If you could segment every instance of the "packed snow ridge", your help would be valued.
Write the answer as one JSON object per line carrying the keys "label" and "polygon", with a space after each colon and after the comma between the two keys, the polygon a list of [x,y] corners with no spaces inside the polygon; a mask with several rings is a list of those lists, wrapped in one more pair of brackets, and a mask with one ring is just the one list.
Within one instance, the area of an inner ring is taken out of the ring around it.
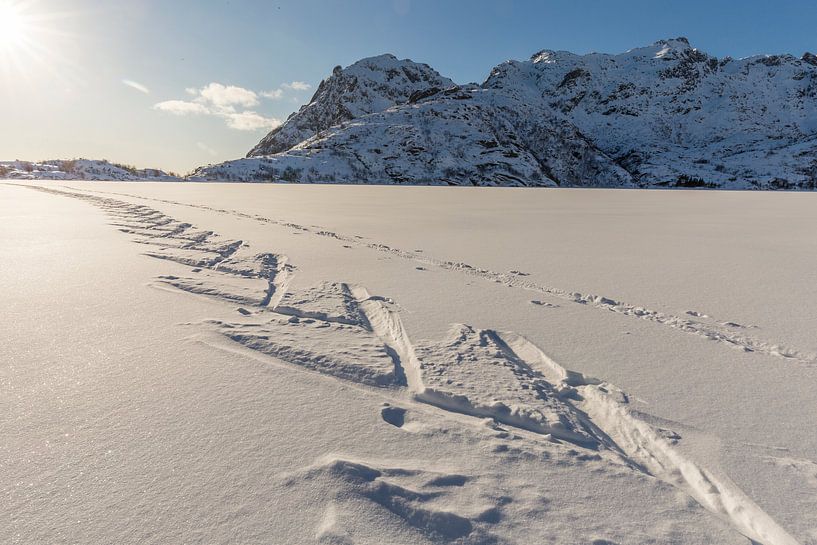
{"label": "packed snow ridge", "polygon": [[73,159],[71,160],[51,160],[38,162],[22,161],[0,161],[0,178],[16,179],[89,180],[103,180],[126,181],[145,180],[168,181],[178,181],[179,177],[157,169],[141,169],[128,165],[112,163],[105,160]]}
{"label": "packed snow ridge", "polygon": [[712,187],[756,189],[814,189],[817,184],[817,58],[814,54],[757,56],[738,60],[713,57],[691,46],[683,37],[616,54],[593,53],[585,55],[545,50],[524,61],[508,61],[494,68],[484,84],[457,85],[428,66],[386,55],[364,59],[346,68],[336,67],[308,103],[254,147],[246,158],[200,168],[190,178],[208,180],[471,185],[647,187]]}

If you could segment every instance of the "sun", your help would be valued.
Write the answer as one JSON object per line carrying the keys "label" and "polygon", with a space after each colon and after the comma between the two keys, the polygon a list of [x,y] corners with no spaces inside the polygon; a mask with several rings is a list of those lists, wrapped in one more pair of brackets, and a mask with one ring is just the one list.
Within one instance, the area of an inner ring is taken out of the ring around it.
{"label": "sun", "polygon": [[0,0],[0,52],[12,53],[25,47],[27,39],[28,22],[17,4],[6,3]]}
{"label": "sun", "polygon": [[71,46],[76,41],[75,37],[63,30],[63,20],[73,15],[69,12],[57,11],[38,0],[0,0],[0,87],[21,89],[40,74],[49,73],[61,79],[70,78],[74,65],[65,53],[72,51]]}

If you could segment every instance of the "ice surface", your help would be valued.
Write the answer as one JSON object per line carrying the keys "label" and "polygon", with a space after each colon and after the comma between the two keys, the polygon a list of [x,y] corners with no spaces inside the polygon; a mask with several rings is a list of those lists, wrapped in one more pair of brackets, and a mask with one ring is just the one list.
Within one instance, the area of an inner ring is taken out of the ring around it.
{"label": "ice surface", "polygon": [[[564,192],[544,192],[536,214],[510,217],[502,212],[509,198],[519,213],[531,206],[531,193],[455,194],[463,208],[446,218],[434,218],[434,209],[450,197],[432,188],[408,195],[355,187],[343,196],[329,188],[246,188],[227,196],[216,186],[125,186],[91,185],[24,187],[0,183],[0,219],[10,234],[0,243],[15,264],[0,271],[7,311],[0,320],[7,363],[2,371],[6,472],[0,480],[11,525],[2,534],[4,542],[206,542],[427,543],[748,543],[784,545],[813,542],[814,462],[813,346],[795,329],[786,333],[773,318],[780,293],[743,282],[745,297],[705,298],[701,290],[741,288],[711,276],[663,295],[615,262],[627,245],[607,251],[619,235],[614,221],[594,230],[593,243],[578,244],[583,222],[594,221],[595,193],[567,193],[582,202],[584,214],[561,215],[560,247],[541,224],[566,206]],[[787,223],[766,236],[801,250],[792,272],[813,266],[810,239]],[[720,238],[701,239],[692,227],[653,272],[684,265],[688,246],[718,248]],[[763,195],[766,214],[784,202],[787,219],[814,227],[809,204],[792,204],[782,195]],[[685,203],[632,191],[626,199],[655,198],[656,214],[671,225],[686,213]],[[747,232],[765,225],[763,211],[745,219],[734,206],[720,206],[720,215]],[[472,223],[472,211],[491,226],[493,236],[475,224],[467,232],[473,244],[457,244],[457,228]],[[588,255],[614,286],[588,276],[575,260]],[[807,321],[808,285],[788,311]],[[379,221],[347,209],[366,206],[381,214]],[[644,245],[658,231],[634,226]],[[732,249],[735,260],[753,246]]]}

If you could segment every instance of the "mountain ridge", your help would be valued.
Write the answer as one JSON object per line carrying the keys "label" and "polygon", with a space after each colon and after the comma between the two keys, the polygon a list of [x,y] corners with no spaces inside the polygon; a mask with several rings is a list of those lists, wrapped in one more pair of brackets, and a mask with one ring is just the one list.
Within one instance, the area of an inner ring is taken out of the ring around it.
{"label": "mountain ridge", "polygon": [[[618,54],[540,50],[525,61],[509,60],[493,68],[482,84],[458,85],[426,65],[388,55],[363,59],[344,69],[338,67],[319,87],[312,100],[253,148],[246,158],[197,169],[191,178],[255,181],[477,185],[644,187],[715,187],[749,189],[815,189],[817,175],[817,56],[807,52],[801,57],[774,55],[719,59],[693,47],[685,37],[662,40]],[[400,70],[416,75],[406,79]]]}
{"label": "mountain ridge", "polygon": [[400,60],[390,53],[377,56],[361,59],[344,69],[339,66],[335,67],[331,76],[321,82],[309,103],[290,115],[286,122],[272,131],[248,153],[248,157],[282,152],[313,136],[343,121],[348,121],[366,114],[384,110],[391,106],[404,102],[415,92],[435,87],[451,87],[454,82],[444,77],[427,65],[407,60]]}

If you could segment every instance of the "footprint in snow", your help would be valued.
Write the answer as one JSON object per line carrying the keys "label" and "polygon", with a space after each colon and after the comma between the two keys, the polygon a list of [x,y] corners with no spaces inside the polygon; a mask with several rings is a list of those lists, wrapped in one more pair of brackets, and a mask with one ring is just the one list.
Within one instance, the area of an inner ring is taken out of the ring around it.
{"label": "footprint in snow", "polygon": [[559,305],[557,305],[541,301],[542,300],[531,300],[530,303],[534,305],[540,306],[548,308],[559,308]]}
{"label": "footprint in snow", "polygon": [[381,409],[381,416],[384,421],[393,426],[400,428],[404,425],[405,421],[406,409],[399,407],[387,405]]}

